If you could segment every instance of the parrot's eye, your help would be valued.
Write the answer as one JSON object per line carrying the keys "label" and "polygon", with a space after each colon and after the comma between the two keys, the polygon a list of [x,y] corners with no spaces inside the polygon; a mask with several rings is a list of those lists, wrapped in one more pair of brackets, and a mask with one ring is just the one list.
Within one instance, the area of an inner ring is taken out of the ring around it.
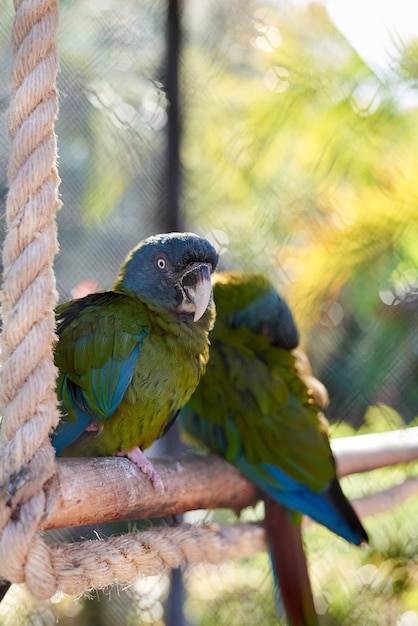
{"label": "parrot's eye", "polygon": [[157,267],[162,270],[165,269],[166,265],[166,261],[165,259],[160,257],[160,258],[157,259]]}

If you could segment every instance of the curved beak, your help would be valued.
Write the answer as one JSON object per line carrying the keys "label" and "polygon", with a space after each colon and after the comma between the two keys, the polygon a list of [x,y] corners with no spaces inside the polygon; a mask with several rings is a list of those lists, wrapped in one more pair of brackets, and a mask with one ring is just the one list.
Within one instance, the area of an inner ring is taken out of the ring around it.
{"label": "curved beak", "polygon": [[198,263],[193,265],[186,272],[183,277],[181,284],[183,295],[183,301],[180,306],[181,310],[185,312],[194,313],[194,322],[198,321],[204,314],[208,306],[211,297],[212,289],[211,281],[210,277],[211,273],[211,265],[203,263]]}

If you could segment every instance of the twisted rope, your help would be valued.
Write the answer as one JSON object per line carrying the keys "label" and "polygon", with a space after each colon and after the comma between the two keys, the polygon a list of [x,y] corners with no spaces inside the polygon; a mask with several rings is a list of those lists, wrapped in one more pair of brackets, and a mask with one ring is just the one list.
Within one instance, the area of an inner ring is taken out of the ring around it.
{"label": "twisted rope", "polygon": [[[6,207],[7,233],[3,249],[4,283],[1,295],[3,326],[1,341],[3,361],[0,385],[0,409],[3,417],[0,438],[0,574],[13,582],[26,581],[30,590],[38,589],[39,563],[44,562],[48,549],[37,530],[45,508],[44,484],[55,472],[54,453],[47,434],[58,422],[55,391],[56,370],[53,364],[52,347],[54,340],[54,310],[57,300],[52,262],[58,249],[55,214],[60,205],[57,196],[59,180],[56,167],[57,154],[54,124],[58,108],[56,84],[58,61],[55,39],[58,25],[58,0],[15,0],[16,12],[12,35],[14,58],[11,73],[11,102],[8,118],[8,129],[10,141],[10,156],[8,172],[9,190]],[[51,590],[53,581],[45,579]]]}
{"label": "twisted rope", "polygon": [[206,562],[216,564],[226,560],[249,557],[257,551],[265,550],[264,531],[261,527],[249,524],[238,524],[220,528],[215,524],[200,526],[183,524],[176,527],[157,528],[145,531],[132,532],[121,536],[112,537],[104,541],[87,541],[81,558],[80,544],[58,544],[53,551],[53,569],[60,589],[71,595],[79,595],[90,589],[100,589],[115,584],[131,583],[138,575],[148,576],[158,574],[168,568],[176,568],[186,564]]}
{"label": "twisted rope", "polygon": [[3,250],[4,284],[1,294],[3,329],[1,340],[3,360],[0,384],[0,407],[2,418],[0,434],[0,576],[12,582],[25,582],[31,594],[40,599],[48,599],[58,590],[78,596],[91,588],[104,588],[111,584],[131,582],[139,573],[148,575],[189,562],[207,561],[215,564],[225,559],[248,556],[264,547],[262,529],[254,526],[233,526],[223,530],[213,526],[197,527],[183,526],[132,533],[102,541],[47,545],[38,530],[46,511],[45,486],[55,472],[55,456],[47,434],[59,423],[55,390],[56,370],[53,364],[52,348],[55,340],[54,311],[57,301],[53,264],[53,260],[58,248],[55,215],[60,205],[57,194],[59,181],[56,165],[57,154],[54,124],[58,109],[56,78],[58,67],[56,36],[58,25],[58,0],[15,0],[16,12],[13,29],[14,59],[11,74],[11,102],[8,119],[8,128],[10,140],[9,191],[6,208],[7,232]]}

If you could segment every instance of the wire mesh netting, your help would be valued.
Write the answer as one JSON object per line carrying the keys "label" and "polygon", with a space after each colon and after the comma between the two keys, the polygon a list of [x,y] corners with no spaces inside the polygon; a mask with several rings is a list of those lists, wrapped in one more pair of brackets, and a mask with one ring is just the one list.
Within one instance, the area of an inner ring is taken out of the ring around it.
{"label": "wire mesh netting", "polygon": [[[329,389],[331,401],[327,414],[334,436],[396,429],[413,424],[418,412],[418,337],[416,332],[418,275],[417,97],[418,40],[396,41],[397,49],[384,71],[375,70],[362,59],[319,3],[198,0],[194,2],[62,0],[59,37],[60,69],[60,111],[57,127],[62,208],[58,216],[60,251],[55,264],[61,302],[95,289],[109,289],[127,252],[148,234],[186,228],[209,238],[220,252],[220,267],[264,271],[290,302],[315,373]],[[37,605],[19,588],[13,588],[0,608],[0,624],[128,624],[268,625],[277,623],[268,555],[264,553],[243,562],[189,567],[184,571],[141,580],[127,589],[113,589],[76,600],[57,596],[52,603]],[[366,550],[355,549],[316,524],[307,527],[304,534],[320,626],[367,624],[413,626],[418,624],[416,501],[408,501],[404,506],[365,522],[373,540]],[[13,7],[2,0],[0,28],[1,79],[0,84],[0,197],[3,215],[6,193],[8,78],[12,54],[10,41]],[[416,463],[343,479],[346,495],[359,496],[393,484],[417,472]],[[59,532],[62,539],[119,533],[127,527],[122,524]],[[234,514],[224,511],[187,514],[185,519],[230,522]],[[263,509],[243,512],[243,519],[262,519]],[[175,104],[176,88],[173,72],[179,80],[180,115]]]}

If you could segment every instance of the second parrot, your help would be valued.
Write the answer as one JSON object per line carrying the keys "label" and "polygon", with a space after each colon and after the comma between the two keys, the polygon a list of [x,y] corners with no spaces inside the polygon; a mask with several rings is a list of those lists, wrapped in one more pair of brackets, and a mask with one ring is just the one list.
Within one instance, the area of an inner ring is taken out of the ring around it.
{"label": "second parrot", "polygon": [[288,306],[263,275],[227,272],[214,275],[213,292],[217,313],[215,326],[210,336],[210,358],[206,372],[188,404],[181,412],[182,424],[189,435],[239,468],[264,494],[266,513],[265,522],[279,598],[291,626],[316,626],[317,622],[302,541],[300,523],[304,513],[354,544],[367,542],[367,535],[353,508],[341,490],[329,441],[326,421],[319,406],[327,397],[324,387],[311,375],[306,357],[296,350],[298,343],[298,332]]}

